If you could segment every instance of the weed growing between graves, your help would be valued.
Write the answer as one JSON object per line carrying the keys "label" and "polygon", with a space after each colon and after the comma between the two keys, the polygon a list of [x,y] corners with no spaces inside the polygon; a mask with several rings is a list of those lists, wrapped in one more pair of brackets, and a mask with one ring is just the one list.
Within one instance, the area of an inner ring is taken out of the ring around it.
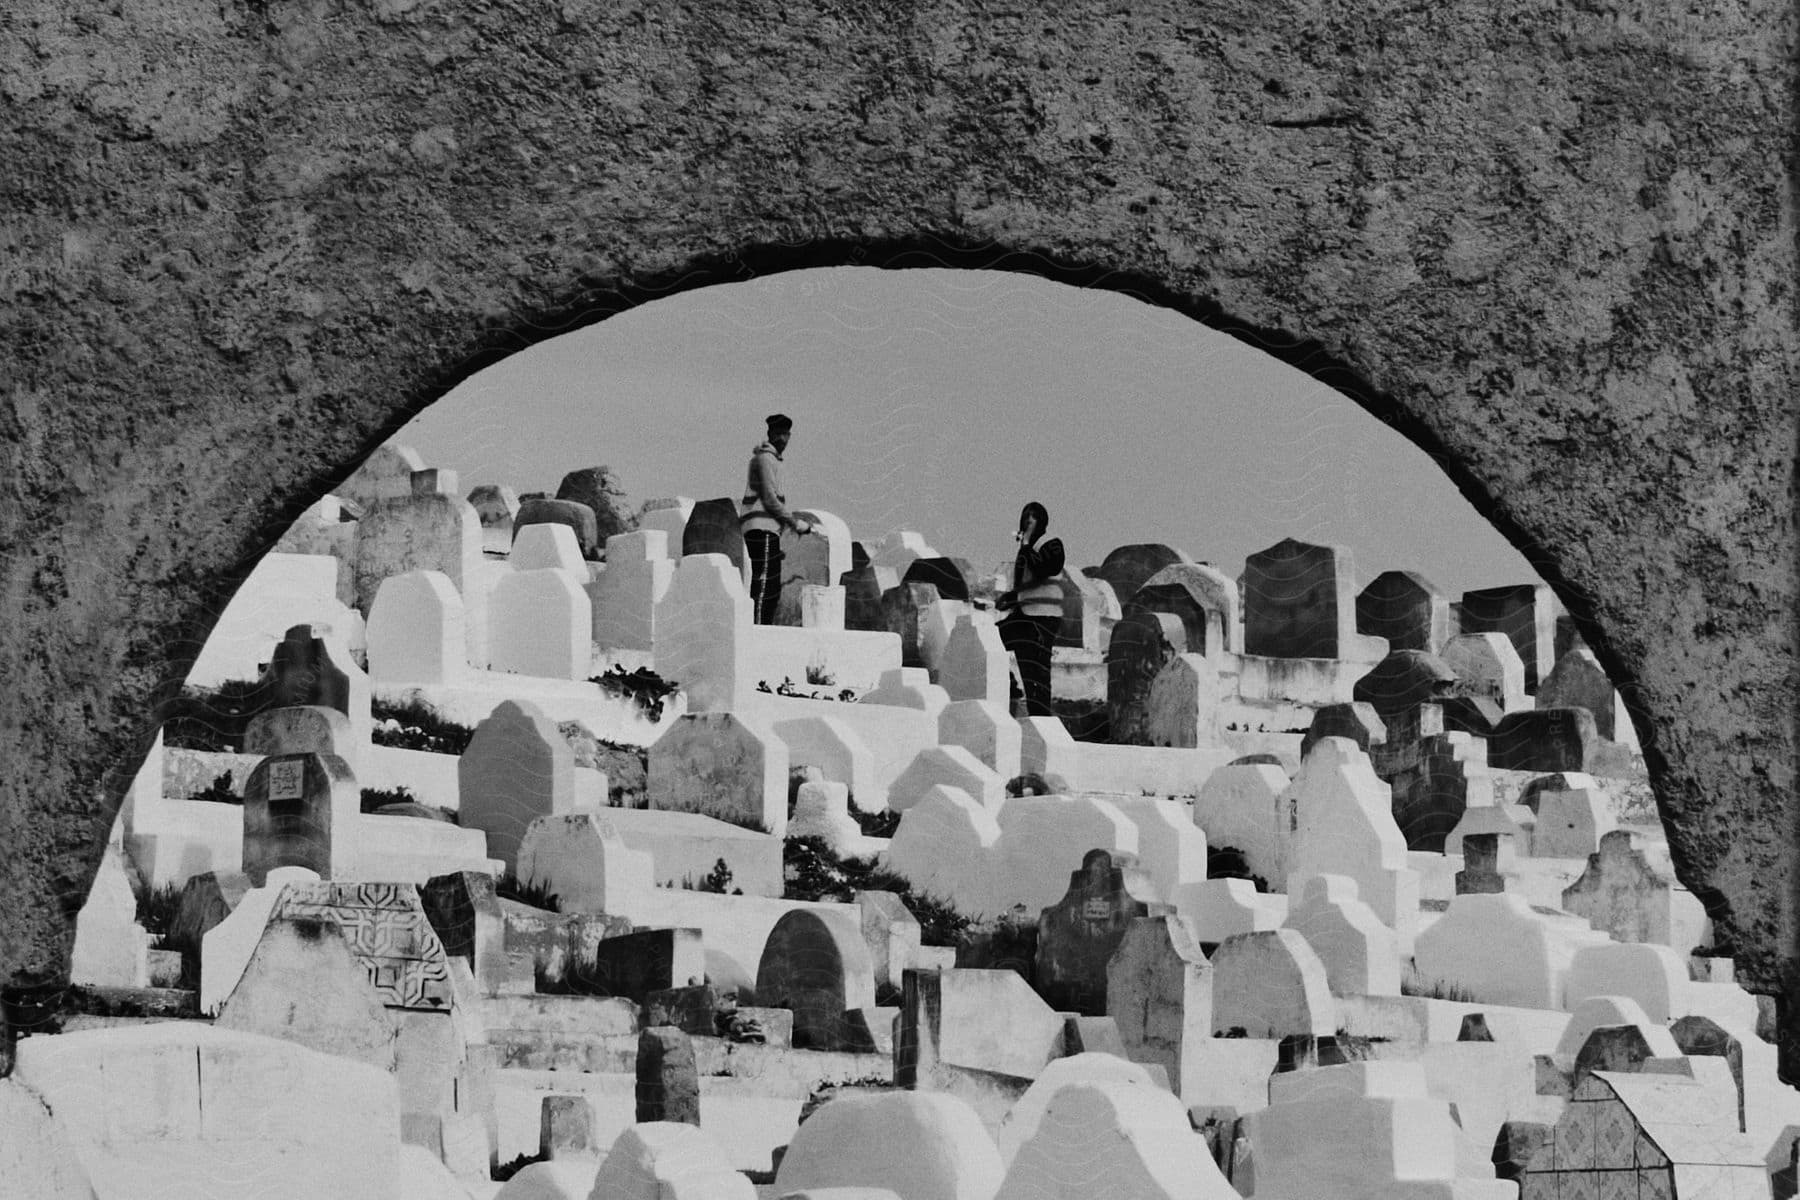
{"label": "weed growing between graves", "polygon": [[857,822],[864,837],[892,838],[900,825],[901,813],[886,809],[879,812],[864,812],[856,809],[852,796],[849,808],[850,814]]}
{"label": "weed growing between graves", "polygon": [[496,1165],[490,1169],[490,1179],[494,1182],[506,1182],[527,1166],[542,1162],[548,1161],[548,1155],[541,1153],[522,1154],[508,1162]]}
{"label": "weed growing between graves", "polygon": [[209,787],[188,795],[187,800],[241,805],[243,801],[231,788],[232,773],[228,771],[215,777]]}
{"label": "weed growing between graves", "polygon": [[679,683],[664,679],[649,668],[641,667],[627,673],[622,666],[616,665],[600,676],[592,677],[588,681],[600,687],[603,692],[632,699],[651,722],[660,720],[666,699],[679,690]]}
{"label": "weed growing between graves", "polygon": [[136,897],[136,920],[151,936],[154,944],[161,944],[163,948],[175,948],[165,944],[179,910],[182,886],[168,884],[157,888],[148,888]]}
{"label": "weed growing between graves", "polygon": [[[790,677],[784,677],[781,684],[772,688],[765,679],[756,684],[756,690],[765,694],[775,694],[790,697],[820,700],[835,700],[840,702],[853,703],[857,701],[857,692],[850,688],[839,689],[834,696],[830,690],[820,691],[808,691],[796,686]],[[826,676],[827,684],[831,685],[830,677]]]}
{"label": "weed growing between graves", "polygon": [[560,912],[560,900],[557,894],[550,891],[548,885],[535,882],[528,884],[522,882],[510,871],[501,876],[496,882],[495,891],[498,898],[510,900],[549,912]]}
{"label": "weed growing between graves", "polygon": [[186,687],[170,704],[162,724],[165,747],[215,752],[236,752],[241,750],[245,726],[250,718],[266,707],[266,691],[263,682],[252,680],[230,680],[212,689]]}
{"label": "weed growing between graves", "polygon": [[1464,1003],[1477,1003],[1477,997],[1467,988],[1453,982],[1440,980],[1428,980],[1421,977],[1410,963],[1405,966],[1401,982],[1401,994],[1405,996],[1436,999]]}
{"label": "weed growing between graves", "polygon": [[835,677],[821,664],[809,664],[805,672],[805,679],[808,684],[822,686],[835,686],[836,682]]}
{"label": "weed growing between graves", "polygon": [[570,746],[577,766],[601,770],[608,778],[608,803],[614,807],[637,807],[643,796],[647,777],[648,747],[631,745],[597,737],[578,720],[558,723],[559,731]]}
{"label": "weed growing between graves", "polygon": [[372,814],[382,807],[390,804],[417,803],[417,797],[405,785],[389,789],[363,787],[360,792],[360,811],[364,814]]}
{"label": "weed growing between graves", "polygon": [[734,875],[725,860],[721,856],[711,870],[696,883],[691,875],[684,876],[678,885],[681,889],[718,894],[744,895],[742,889],[730,887]]}
{"label": "weed growing between graves", "polygon": [[371,740],[376,745],[446,754],[459,755],[464,752],[473,736],[473,729],[444,718],[430,705],[415,696],[399,702],[373,700],[371,709],[375,724]]}
{"label": "weed growing between graves", "polygon": [[788,838],[784,843],[784,900],[853,902],[856,891],[886,891],[896,893],[903,904],[920,923],[922,945],[956,946],[958,937],[972,922],[942,899],[915,891],[908,879],[878,866],[873,858],[840,858],[821,837]]}

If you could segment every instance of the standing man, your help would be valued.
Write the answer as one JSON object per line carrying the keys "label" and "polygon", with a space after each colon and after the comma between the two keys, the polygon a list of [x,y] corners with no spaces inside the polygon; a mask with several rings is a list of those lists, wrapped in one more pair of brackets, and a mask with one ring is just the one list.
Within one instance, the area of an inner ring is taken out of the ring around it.
{"label": "standing man", "polygon": [[997,627],[1004,646],[1016,657],[1028,716],[1053,716],[1051,689],[1052,650],[1062,617],[1062,590],[1055,581],[1064,568],[1065,555],[1060,539],[1051,539],[1039,547],[1036,543],[1047,527],[1047,509],[1034,500],[1023,507],[1016,536],[1019,547],[1014,566],[1013,589],[998,596],[995,605],[1006,612]]}
{"label": "standing man", "polygon": [[811,522],[788,511],[780,479],[780,468],[794,422],[784,414],[767,416],[767,438],[754,448],[748,467],[748,477],[740,508],[740,522],[751,567],[751,594],[754,624],[774,625],[780,590],[780,535],[784,527],[804,536],[814,530]]}

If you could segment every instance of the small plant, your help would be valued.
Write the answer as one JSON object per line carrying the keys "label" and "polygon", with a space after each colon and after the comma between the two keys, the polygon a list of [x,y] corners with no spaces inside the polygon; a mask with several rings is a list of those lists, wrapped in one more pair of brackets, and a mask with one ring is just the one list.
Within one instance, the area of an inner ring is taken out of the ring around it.
{"label": "small plant", "polygon": [[820,663],[806,667],[805,678],[807,683],[820,686],[834,686],[836,682],[835,676]]}
{"label": "small plant", "polygon": [[188,800],[239,805],[243,803],[242,798],[235,793],[231,787],[232,773],[228,771],[216,776],[207,788],[189,795]]}
{"label": "small plant", "polygon": [[1226,845],[1208,847],[1207,877],[1211,879],[1236,878],[1250,880],[1259,893],[1268,893],[1270,889],[1266,879],[1249,871],[1246,855],[1238,848]]}
{"label": "small plant", "polygon": [[162,722],[164,744],[169,747],[216,752],[237,752],[242,750],[244,728],[250,718],[267,706],[268,696],[266,685],[261,680],[231,680],[220,684],[217,688],[186,688],[167,705]]}
{"label": "small plant", "polygon": [[525,1167],[537,1163],[547,1161],[546,1155],[536,1153],[530,1154],[522,1153],[509,1162],[494,1166],[490,1171],[490,1180],[496,1182],[504,1182],[509,1180]]}
{"label": "small plant", "polygon": [[892,838],[900,825],[901,813],[886,809],[874,813],[860,811],[855,807],[853,800],[849,807],[850,815],[856,820],[864,837],[873,837]]}
{"label": "small plant", "polygon": [[700,882],[696,890],[718,894],[726,894],[734,874],[722,857],[717,859],[713,868]]}
{"label": "small plant", "polygon": [[830,900],[851,903],[856,891],[886,891],[895,893],[920,924],[922,945],[953,946],[971,921],[943,899],[915,891],[910,880],[878,866],[874,859],[841,858],[819,837],[788,838],[784,844],[784,898],[792,900]]}
{"label": "small plant", "polygon": [[548,885],[534,881],[528,884],[521,882],[512,872],[507,872],[495,884],[496,896],[550,912],[560,912],[560,903],[558,895],[550,891]]}
{"label": "small plant", "polygon": [[667,698],[679,690],[679,684],[665,679],[650,669],[642,667],[627,673],[622,666],[616,665],[602,675],[590,678],[590,682],[600,687],[603,692],[632,699],[640,710],[653,722],[660,720]]}
{"label": "small plant", "polygon": [[392,789],[382,789],[365,787],[361,789],[360,810],[363,814],[373,814],[383,807],[396,804],[417,803],[417,799],[409,789],[403,785]]}
{"label": "small plant", "polygon": [[1406,996],[1435,999],[1464,1003],[1474,1003],[1478,1000],[1471,990],[1452,981],[1428,980],[1420,976],[1415,969],[1409,965],[1404,972],[1401,982],[1401,994]]}
{"label": "small plant", "polygon": [[166,940],[172,930],[178,912],[182,887],[174,884],[168,884],[161,887],[147,889],[137,898],[136,921],[155,939],[167,949]]}
{"label": "small plant", "polygon": [[371,709],[375,723],[371,738],[374,744],[398,748],[456,755],[464,753],[473,735],[473,728],[446,719],[422,699],[412,697],[400,702],[373,701]]}

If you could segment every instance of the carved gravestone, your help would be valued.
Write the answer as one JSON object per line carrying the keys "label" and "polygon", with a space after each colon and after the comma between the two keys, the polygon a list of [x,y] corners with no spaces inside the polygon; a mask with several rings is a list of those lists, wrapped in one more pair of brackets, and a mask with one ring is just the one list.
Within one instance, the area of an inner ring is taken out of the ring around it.
{"label": "carved gravestone", "polygon": [[1162,544],[1134,544],[1116,548],[1109,553],[1098,568],[1091,569],[1089,573],[1103,579],[1109,584],[1122,604],[1128,601],[1155,574],[1174,563],[1191,561],[1185,553]]}
{"label": "carved gravestone", "polygon": [[366,715],[368,700],[366,689],[358,697],[349,671],[337,663],[326,640],[315,634],[313,626],[304,624],[291,627],[274,650],[269,665],[261,677],[265,709],[313,706],[328,707],[354,719],[359,703]]}
{"label": "carved gravestone", "polygon": [[1387,640],[1391,651],[1412,650],[1436,653],[1449,637],[1449,601],[1426,577],[1414,572],[1394,570],[1381,573],[1356,596],[1356,627],[1360,634],[1382,637]]}
{"label": "carved gravestone", "polygon": [[1123,599],[1123,616],[1130,616],[1140,612],[1161,612],[1175,616],[1182,622],[1187,652],[1214,657],[1224,652],[1242,649],[1232,643],[1239,625],[1238,591],[1235,582],[1212,566],[1198,563],[1180,562],[1169,564],[1150,577],[1133,596]]}
{"label": "carved gravestone", "polygon": [[1037,991],[1054,1009],[1096,1016],[1107,1014],[1107,966],[1135,918],[1165,915],[1174,910],[1157,899],[1146,873],[1139,870],[1135,857],[1095,848],[1086,854],[1079,869],[1071,873],[1069,888],[1062,900],[1043,910],[1039,923],[1035,972]]}
{"label": "carved gravestone", "polygon": [[514,541],[524,529],[534,524],[559,524],[569,527],[575,534],[582,558],[590,561],[598,558],[601,544],[597,536],[597,523],[593,511],[585,505],[572,501],[538,498],[522,500],[513,524]]}
{"label": "carved gravestone", "polygon": [[1543,585],[1522,584],[1463,592],[1460,604],[1460,633],[1500,632],[1508,637],[1524,665],[1526,691],[1535,693],[1542,678],[1548,674],[1554,662],[1556,604],[1550,589]]}
{"label": "carved gravestone", "polygon": [[737,503],[729,498],[717,498],[697,502],[690,513],[682,535],[681,555],[710,554],[724,554],[742,572],[746,562],[745,541],[741,530]]}
{"label": "carved gravestone", "polygon": [[665,1026],[648,1028],[640,1032],[636,1062],[636,1090],[635,1121],[640,1122],[672,1122],[700,1126],[700,1100],[697,1067],[691,1037],[679,1029]]}
{"label": "carved gravestone", "polygon": [[360,791],[348,763],[340,756],[303,753],[267,757],[253,769],[245,786],[243,814],[243,871],[254,886],[262,886],[270,869],[283,866],[302,866],[330,879],[335,865],[341,869],[349,861],[349,830],[360,813]]}
{"label": "carved gravestone", "polygon": [[1123,619],[1115,626],[1107,652],[1107,705],[1112,741],[1118,744],[1149,745],[1149,699],[1154,680],[1167,664],[1186,651],[1185,636],[1179,619],[1169,614],[1145,612]]}
{"label": "carved gravestone", "polygon": [[616,475],[606,465],[573,470],[563,477],[555,499],[583,503],[594,513],[596,520],[596,543],[602,547],[611,536],[636,530],[635,507],[630,501]]}
{"label": "carved gravestone", "polygon": [[1245,654],[1270,657],[1336,659],[1346,657],[1355,644],[1355,599],[1349,550],[1287,539],[1247,558],[1243,577],[1244,595]]}
{"label": "carved gravestone", "polygon": [[411,492],[404,497],[385,499],[371,505],[355,526],[353,575],[356,608],[366,616],[382,581],[389,576],[415,570],[433,570],[443,572],[460,592],[466,589],[482,557],[482,529],[474,509],[455,492],[455,483],[449,472],[415,472]]}

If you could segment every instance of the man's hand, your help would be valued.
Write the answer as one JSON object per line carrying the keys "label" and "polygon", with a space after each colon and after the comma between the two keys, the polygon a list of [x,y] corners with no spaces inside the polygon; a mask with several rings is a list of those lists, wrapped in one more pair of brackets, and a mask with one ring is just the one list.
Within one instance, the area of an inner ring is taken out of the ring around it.
{"label": "man's hand", "polygon": [[795,519],[793,527],[796,534],[801,536],[805,536],[813,533],[816,527],[812,522],[802,516]]}

